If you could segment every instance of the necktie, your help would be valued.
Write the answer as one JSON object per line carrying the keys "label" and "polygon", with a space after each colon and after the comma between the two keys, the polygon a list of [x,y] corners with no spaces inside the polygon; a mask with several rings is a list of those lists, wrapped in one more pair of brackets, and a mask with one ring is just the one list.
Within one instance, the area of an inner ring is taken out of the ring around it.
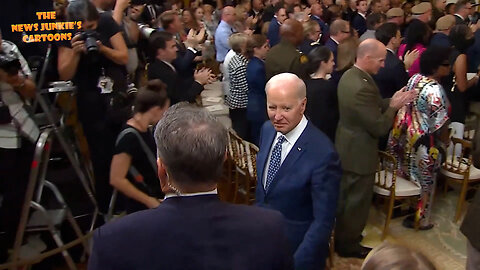
{"label": "necktie", "polygon": [[270,159],[265,188],[266,191],[268,191],[269,187],[273,181],[274,178],[281,165],[281,157],[282,145],[286,140],[285,136],[281,135],[282,136],[278,137],[277,142],[274,147]]}

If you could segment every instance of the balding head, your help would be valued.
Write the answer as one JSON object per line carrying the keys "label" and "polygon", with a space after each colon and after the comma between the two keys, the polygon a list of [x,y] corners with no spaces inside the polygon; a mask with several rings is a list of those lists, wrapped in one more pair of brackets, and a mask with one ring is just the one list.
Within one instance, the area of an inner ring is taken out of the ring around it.
{"label": "balding head", "polygon": [[357,51],[357,56],[356,65],[365,71],[371,74],[376,74],[380,68],[384,66],[385,59],[386,55],[386,46],[378,40],[374,39],[368,39],[359,44]]}
{"label": "balding head", "polygon": [[235,20],[235,8],[231,6],[227,6],[223,8],[222,13],[222,20],[228,23],[229,24],[233,24]]}
{"label": "balding head", "polygon": [[293,19],[288,19],[281,25],[280,30],[280,36],[291,43],[296,47],[302,43],[303,39],[303,28],[302,24],[298,21]]}
{"label": "balding head", "polygon": [[297,75],[290,73],[282,73],[271,78],[266,84],[267,106],[267,110],[269,118],[276,131],[286,134],[295,128],[300,122],[302,120],[306,104],[306,87],[304,82]]}

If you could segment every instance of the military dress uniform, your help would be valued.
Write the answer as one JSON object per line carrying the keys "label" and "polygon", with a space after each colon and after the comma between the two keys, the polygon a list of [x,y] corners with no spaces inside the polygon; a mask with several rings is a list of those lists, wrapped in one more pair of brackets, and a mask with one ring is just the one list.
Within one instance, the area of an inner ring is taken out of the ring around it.
{"label": "military dress uniform", "polygon": [[272,77],[278,74],[287,72],[296,74],[298,76],[303,79],[307,78],[306,65],[307,61],[308,63],[308,58],[303,54],[292,44],[283,38],[280,43],[274,46],[267,54],[265,62],[266,73],[266,77],[267,81]]}

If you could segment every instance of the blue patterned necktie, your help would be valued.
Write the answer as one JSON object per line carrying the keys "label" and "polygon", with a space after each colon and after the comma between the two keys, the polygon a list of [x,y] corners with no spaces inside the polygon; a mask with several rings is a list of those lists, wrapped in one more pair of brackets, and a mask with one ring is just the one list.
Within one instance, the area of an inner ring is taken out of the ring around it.
{"label": "blue patterned necktie", "polygon": [[282,143],[286,141],[286,137],[282,135],[278,137],[277,142],[274,147],[270,158],[269,166],[267,174],[266,184],[265,187],[265,191],[268,191],[269,187],[273,181],[274,178],[281,165],[281,161]]}

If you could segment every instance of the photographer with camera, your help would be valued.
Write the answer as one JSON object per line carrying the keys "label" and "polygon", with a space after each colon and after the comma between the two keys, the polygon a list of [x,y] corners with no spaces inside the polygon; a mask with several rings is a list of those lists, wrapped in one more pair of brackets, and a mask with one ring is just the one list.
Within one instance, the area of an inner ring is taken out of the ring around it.
{"label": "photographer with camera", "polygon": [[30,169],[36,142],[40,133],[38,128],[31,116],[23,100],[35,95],[35,86],[32,81],[25,78],[21,71],[22,67],[17,55],[8,53],[2,51],[0,54],[0,161],[0,193],[3,198],[0,204],[0,231],[6,232],[0,235],[0,264],[7,260],[8,255],[7,250],[13,246],[16,231],[20,218],[24,197],[29,179]]}
{"label": "photographer with camera", "polygon": [[68,21],[82,21],[82,31],[74,36],[70,43],[61,44],[58,51],[58,70],[61,80],[72,80],[78,88],[77,99],[78,116],[89,146],[90,156],[93,165],[96,187],[97,200],[101,212],[107,211],[111,190],[109,183],[109,170],[114,147],[115,138],[121,128],[121,124],[125,122],[128,117],[122,117],[120,112],[126,107],[121,105],[126,89],[126,73],[125,66],[128,61],[127,48],[118,24],[114,20],[108,12],[100,14],[91,2],[83,0],[70,1],[67,10]]}

